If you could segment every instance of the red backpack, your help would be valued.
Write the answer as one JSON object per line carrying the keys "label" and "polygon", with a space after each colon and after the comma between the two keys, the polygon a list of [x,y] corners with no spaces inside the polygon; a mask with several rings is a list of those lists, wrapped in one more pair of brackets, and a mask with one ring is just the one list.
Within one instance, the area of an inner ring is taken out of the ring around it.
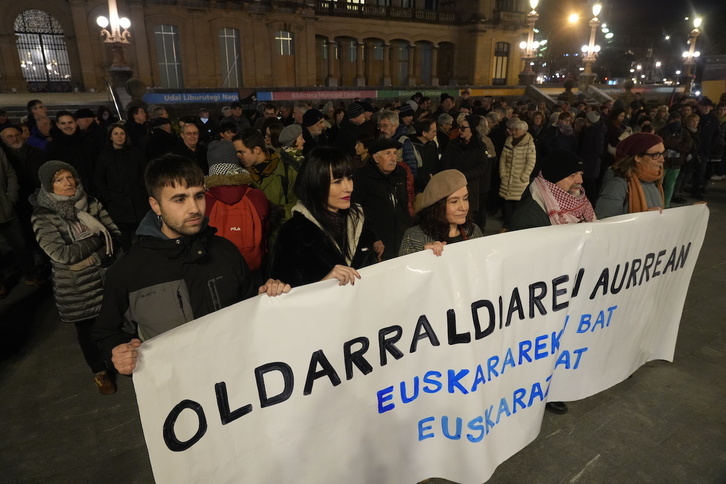
{"label": "red backpack", "polygon": [[261,266],[263,257],[265,253],[263,224],[255,206],[248,197],[249,190],[244,195],[240,201],[233,205],[228,205],[219,201],[214,204],[209,214],[209,225],[218,229],[218,235],[230,240],[240,251],[251,271],[257,271]]}

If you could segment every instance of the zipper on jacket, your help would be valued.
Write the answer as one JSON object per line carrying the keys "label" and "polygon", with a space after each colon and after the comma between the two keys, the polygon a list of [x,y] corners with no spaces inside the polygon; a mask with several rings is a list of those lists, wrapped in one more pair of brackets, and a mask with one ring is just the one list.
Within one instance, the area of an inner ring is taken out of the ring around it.
{"label": "zipper on jacket", "polygon": [[216,285],[215,279],[211,279],[207,282],[214,309],[216,311],[222,308],[220,299]]}
{"label": "zipper on jacket", "polygon": [[188,319],[185,312],[184,307],[182,296],[179,290],[178,288],[176,293],[179,304],[181,310],[185,320],[188,321]]}

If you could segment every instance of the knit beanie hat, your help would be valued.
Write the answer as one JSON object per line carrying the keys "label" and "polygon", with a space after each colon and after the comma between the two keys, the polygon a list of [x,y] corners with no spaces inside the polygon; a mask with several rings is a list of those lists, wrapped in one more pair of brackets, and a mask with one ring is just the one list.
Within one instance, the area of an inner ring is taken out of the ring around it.
{"label": "knit beanie hat", "polygon": [[218,175],[223,175],[238,174],[245,173],[245,171],[242,167],[237,164],[229,163],[217,163],[210,166],[209,171],[209,176]]}
{"label": "knit beanie hat", "polygon": [[300,125],[296,124],[292,124],[285,127],[280,133],[278,140],[283,146],[292,147],[295,141],[302,133],[302,129]]}
{"label": "knit beanie hat", "polygon": [[468,123],[472,131],[472,133],[475,133],[477,128],[479,125],[481,121],[481,117],[478,115],[472,114],[470,114],[464,117]]}
{"label": "knit beanie hat", "polygon": [[399,113],[399,119],[405,117],[412,117],[416,114],[410,104],[405,104],[401,106]]}
{"label": "knit beanie hat", "polygon": [[90,109],[86,108],[81,108],[75,112],[74,117],[75,119],[90,118],[94,118],[95,114]]}
{"label": "knit beanie hat", "polygon": [[364,114],[364,108],[359,102],[354,102],[348,106],[346,110],[346,119],[352,119]]}
{"label": "knit beanie hat", "polygon": [[601,117],[600,113],[593,111],[591,111],[586,114],[587,121],[588,120],[591,124],[595,124],[600,121]]}
{"label": "knit beanie hat", "polygon": [[315,124],[319,121],[324,118],[323,114],[318,110],[314,109],[308,109],[303,116],[303,126],[307,127],[311,126]]}
{"label": "knit beanie hat", "polygon": [[77,184],[81,182],[81,180],[78,173],[74,167],[62,161],[56,160],[52,160],[46,162],[39,167],[38,176],[42,186],[48,193],[53,193],[53,183],[55,175],[62,170],[66,170],[72,173],[75,179]]}
{"label": "knit beanie hat", "polygon": [[232,142],[225,140],[218,140],[218,141],[210,143],[208,147],[207,157],[209,166],[221,163],[229,163],[236,164],[238,159],[237,157],[235,148]]}
{"label": "knit beanie hat", "polygon": [[569,150],[557,149],[551,151],[542,161],[541,173],[544,178],[551,183],[555,184],[575,173],[583,171],[583,162],[581,158]]}
{"label": "knit beanie hat", "polygon": [[681,120],[681,115],[679,112],[675,111],[673,112],[671,112],[668,117],[667,122],[670,122],[676,119]]}
{"label": "knit beanie hat", "polygon": [[150,125],[152,129],[155,128],[168,124],[171,124],[171,120],[169,118],[163,117],[159,117],[151,121]]}
{"label": "knit beanie hat", "polygon": [[616,158],[621,159],[642,154],[652,147],[663,142],[662,138],[654,134],[641,132],[633,134],[619,142],[616,148]]}
{"label": "knit beanie hat", "polygon": [[424,190],[420,209],[424,209],[445,198],[467,185],[467,180],[463,173],[455,169],[448,169],[440,172],[432,177]]}

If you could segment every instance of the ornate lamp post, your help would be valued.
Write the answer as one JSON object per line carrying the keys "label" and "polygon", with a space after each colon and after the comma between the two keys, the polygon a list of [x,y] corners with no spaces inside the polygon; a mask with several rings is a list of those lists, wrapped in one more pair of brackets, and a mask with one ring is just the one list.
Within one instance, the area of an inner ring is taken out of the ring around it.
{"label": "ornate lamp post", "polygon": [[692,92],[693,82],[695,75],[695,67],[697,58],[700,56],[700,52],[695,50],[696,41],[701,32],[700,32],[699,28],[702,22],[702,18],[698,17],[693,20],[694,27],[690,33],[688,42],[690,46],[688,51],[683,52],[685,72],[684,77],[687,83],[685,91],[687,95]]}
{"label": "ornate lamp post", "polygon": [[[130,28],[130,20],[127,18],[119,18],[116,0],[108,0],[109,12],[109,18],[102,16],[97,17],[97,23],[101,28],[101,36],[104,37],[104,43],[111,43],[112,47],[113,57],[111,66],[117,68],[128,68],[124,54],[124,44],[129,44],[130,33],[128,29]],[[110,31],[106,30],[110,25]]]}
{"label": "ornate lamp post", "polygon": [[539,15],[536,11],[536,8],[539,0],[530,0],[530,6],[532,10],[527,14],[528,38],[527,42],[521,41],[520,46],[523,54],[522,57],[525,63],[524,69],[519,75],[520,85],[529,85],[533,84],[537,74],[532,70],[531,65],[536,55],[536,51],[539,46],[539,43],[534,41],[534,30],[535,24],[538,19]]}
{"label": "ornate lamp post", "polygon": [[583,59],[584,66],[584,70],[580,76],[581,83],[585,85],[589,85],[593,83],[596,76],[593,72],[592,67],[596,60],[596,55],[600,50],[600,46],[595,45],[596,33],[600,23],[598,16],[603,6],[597,2],[592,8],[593,16],[589,23],[590,29],[591,29],[589,43],[587,46],[583,45],[582,52],[586,55]]}

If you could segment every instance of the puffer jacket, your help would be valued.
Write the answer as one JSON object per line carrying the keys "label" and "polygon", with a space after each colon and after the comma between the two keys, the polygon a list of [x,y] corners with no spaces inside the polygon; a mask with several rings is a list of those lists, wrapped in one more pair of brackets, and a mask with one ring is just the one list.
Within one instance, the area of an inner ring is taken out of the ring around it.
{"label": "puffer jacket", "polygon": [[[69,323],[78,322],[94,318],[99,314],[103,297],[104,286],[103,273],[110,261],[106,253],[105,242],[103,236],[97,235],[73,241],[69,222],[61,217],[35,194],[29,200],[33,206],[32,224],[36,238],[41,248],[51,260],[53,275],[52,279],[56,305],[62,321]],[[105,225],[112,236],[120,236],[120,232],[103,206],[95,198],[88,196],[88,213]]]}
{"label": "puffer jacket", "polygon": [[505,143],[501,156],[499,170],[501,180],[499,192],[500,197],[506,200],[520,200],[523,193],[530,181],[530,175],[536,163],[536,153],[534,140],[529,133],[525,133],[523,137],[515,146],[512,141],[512,136],[508,137]]}

